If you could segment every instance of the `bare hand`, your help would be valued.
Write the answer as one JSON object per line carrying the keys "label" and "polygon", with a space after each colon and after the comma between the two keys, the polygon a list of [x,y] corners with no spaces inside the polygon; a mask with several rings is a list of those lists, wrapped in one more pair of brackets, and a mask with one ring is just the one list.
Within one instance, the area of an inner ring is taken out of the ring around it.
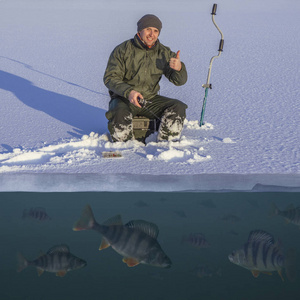
{"label": "bare hand", "polygon": [[169,64],[169,66],[173,69],[177,71],[180,71],[181,69],[181,64],[180,57],[179,55],[180,51],[181,50],[177,51],[176,56],[176,58],[171,58]]}
{"label": "bare hand", "polygon": [[132,90],[129,95],[128,98],[129,101],[136,106],[140,107],[141,109],[141,105],[138,102],[138,98],[144,99],[143,98],[142,94],[141,94],[138,92],[134,90]]}

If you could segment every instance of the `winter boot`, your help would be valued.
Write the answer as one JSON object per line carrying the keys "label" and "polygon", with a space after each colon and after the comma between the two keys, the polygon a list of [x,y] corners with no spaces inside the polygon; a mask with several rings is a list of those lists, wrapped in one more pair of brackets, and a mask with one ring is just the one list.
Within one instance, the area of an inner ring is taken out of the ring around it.
{"label": "winter boot", "polygon": [[161,123],[158,132],[157,141],[175,141],[180,139],[180,137],[183,127],[185,116],[180,116],[175,112],[171,109],[169,108],[165,110],[163,115],[161,119]]}

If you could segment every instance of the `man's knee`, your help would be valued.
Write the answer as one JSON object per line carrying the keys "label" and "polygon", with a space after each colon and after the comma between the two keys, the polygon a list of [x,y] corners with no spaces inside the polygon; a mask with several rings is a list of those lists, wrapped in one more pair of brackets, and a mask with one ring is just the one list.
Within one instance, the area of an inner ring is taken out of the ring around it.
{"label": "man's knee", "polygon": [[179,100],[175,100],[173,105],[170,108],[169,106],[170,111],[172,111],[179,116],[185,118],[186,116],[186,110],[188,106],[183,102]]}
{"label": "man's knee", "polygon": [[123,142],[132,139],[133,134],[132,125],[132,120],[133,116],[129,108],[122,100],[118,99],[113,99],[110,103],[109,110],[105,114],[108,121],[108,129],[110,133],[111,137],[114,142],[117,141]]}

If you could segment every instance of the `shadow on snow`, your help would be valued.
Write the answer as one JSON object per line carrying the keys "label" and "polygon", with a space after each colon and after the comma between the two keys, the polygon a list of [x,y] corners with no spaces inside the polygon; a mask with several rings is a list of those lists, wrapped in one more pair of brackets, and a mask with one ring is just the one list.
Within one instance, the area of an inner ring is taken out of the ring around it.
{"label": "shadow on snow", "polygon": [[[37,87],[30,81],[15,75],[0,70],[0,88],[11,92],[21,101],[26,105],[36,110],[41,111],[58,120],[74,127],[74,129],[79,135],[88,134],[92,131],[99,133],[104,133],[107,129],[107,121],[105,117],[105,110],[96,107],[85,103],[75,98],[64,95]],[[71,134],[76,135],[76,134],[68,132]]]}

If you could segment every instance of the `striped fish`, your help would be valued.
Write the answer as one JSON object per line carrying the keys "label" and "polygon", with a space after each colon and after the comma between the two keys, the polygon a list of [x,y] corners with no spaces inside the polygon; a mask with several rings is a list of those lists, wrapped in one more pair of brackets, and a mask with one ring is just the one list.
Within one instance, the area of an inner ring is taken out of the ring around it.
{"label": "striped fish", "polygon": [[241,219],[237,216],[232,214],[228,214],[224,216],[220,219],[226,222],[233,223],[239,222]]}
{"label": "striped fish", "polygon": [[97,223],[94,217],[91,207],[88,204],[84,209],[80,218],[74,225],[73,230],[75,231],[92,229],[98,231],[102,236],[102,242],[99,249],[100,250],[104,249],[110,246],[123,257],[123,262],[127,264],[130,268],[141,263],[166,268],[171,267],[171,261],[163,251],[157,240],[158,232],[159,232],[158,228],[155,224],[147,222],[143,220],[133,220],[124,225],[122,223],[121,216],[118,215],[108,220],[102,224]]}
{"label": "striped fish", "polygon": [[22,217],[23,219],[28,218],[34,219],[40,221],[46,221],[51,220],[51,218],[47,213],[45,209],[46,208],[39,207],[35,207],[37,208],[31,208],[28,212],[26,209],[23,211],[23,215]]}
{"label": "striped fish", "polygon": [[182,239],[182,243],[187,243],[197,248],[206,248],[210,247],[210,243],[206,240],[205,236],[201,233],[192,233],[188,236],[183,236]]}
{"label": "striped fish", "polygon": [[277,215],[281,216],[285,218],[287,222],[289,222],[298,226],[300,226],[300,207],[295,207],[292,205],[290,205],[287,209],[282,211],[273,203],[272,206],[272,210],[271,214],[273,215]]}
{"label": "striped fish", "polygon": [[273,236],[266,232],[262,230],[255,230],[250,232],[248,239],[243,248],[232,252],[228,257],[231,262],[237,265],[245,268],[251,271],[254,277],[256,277],[262,272],[270,275],[272,271],[277,271],[283,281],[282,269],[285,265],[285,258],[280,249],[278,241],[275,243]]}
{"label": "striped fish", "polygon": [[79,258],[70,253],[69,247],[66,245],[59,245],[53,247],[45,254],[41,253],[41,255],[36,259],[32,261],[27,260],[21,253],[18,253],[19,266],[17,271],[20,272],[28,266],[33,266],[37,268],[38,276],[42,275],[44,271],[56,273],[56,276],[62,277],[66,275],[67,272],[74,270],[79,269],[87,265],[86,261]]}

